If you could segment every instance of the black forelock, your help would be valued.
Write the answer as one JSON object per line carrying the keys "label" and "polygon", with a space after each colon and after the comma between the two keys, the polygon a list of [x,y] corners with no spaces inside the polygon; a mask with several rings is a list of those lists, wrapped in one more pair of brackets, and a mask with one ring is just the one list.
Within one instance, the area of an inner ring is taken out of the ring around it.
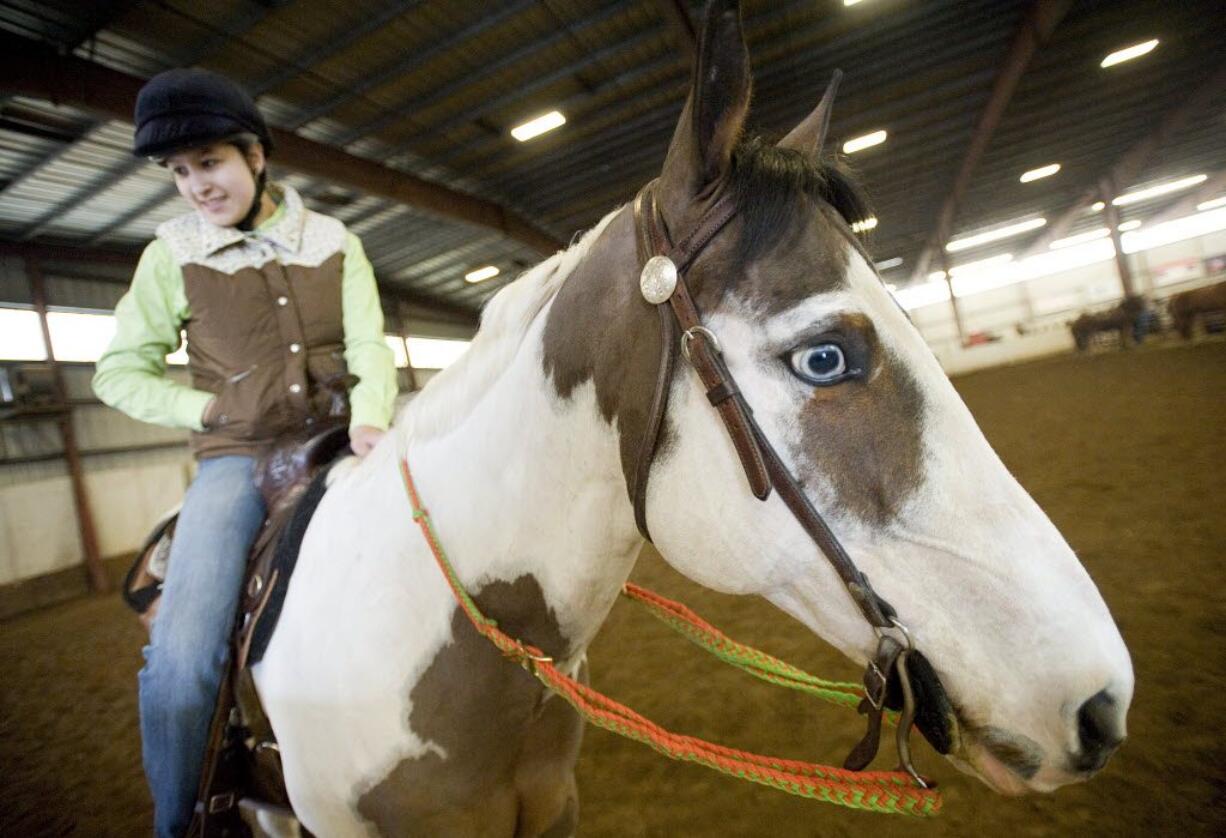
{"label": "black forelock", "polygon": [[866,198],[852,173],[839,163],[818,161],[796,150],[782,148],[758,135],[741,138],[734,150],[728,180],[742,221],[741,250],[749,260],[778,244],[785,232],[792,230],[800,214],[813,211],[812,201],[825,202],[834,208],[849,225],[870,216]]}

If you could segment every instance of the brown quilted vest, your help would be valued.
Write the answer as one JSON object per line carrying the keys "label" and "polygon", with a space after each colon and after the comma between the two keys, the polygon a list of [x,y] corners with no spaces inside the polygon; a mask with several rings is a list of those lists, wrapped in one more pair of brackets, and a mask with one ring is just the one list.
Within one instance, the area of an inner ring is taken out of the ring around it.
{"label": "brown quilted vest", "polygon": [[216,228],[193,214],[163,224],[157,234],[169,244],[181,267],[190,316],[185,325],[192,387],[217,394],[210,429],[192,434],[191,444],[196,457],[264,453],[280,435],[309,430],[326,417],[347,414],[347,372],[343,354],[342,288],[346,235],[342,223],[306,210],[294,190],[283,188],[281,218],[247,235],[231,228]]}

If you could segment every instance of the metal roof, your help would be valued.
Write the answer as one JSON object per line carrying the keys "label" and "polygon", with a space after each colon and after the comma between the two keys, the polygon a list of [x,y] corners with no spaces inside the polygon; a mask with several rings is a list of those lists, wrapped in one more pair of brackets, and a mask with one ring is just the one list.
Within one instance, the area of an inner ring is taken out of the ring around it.
{"label": "metal roof", "polygon": [[[0,30],[140,79],[169,67],[195,63],[224,72],[255,92],[270,124],[310,140],[488,201],[562,243],[623,201],[658,170],[684,97],[690,71],[678,6],[700,21],[702,9],[679,0],[507,0],[485,3],[409,0],[245,0],[76,3],[69,0],[12,0],[0,4]],[[756,75],[752,127],[781,134],[811,109],[835,67],[846,72],[830,129],[836,143],[871,130],[888,130],[887,142],[847,159],[864,181],[879,226],[866,236],[877,259],[902,258],[891,276],[904,282],[926,245],[1015,45],[1039,11],[1054,13],[1055,28],[1026,63],[953,218],[952,234],[1039,213],[1052,220],[1073,205],[1190,96],[1223,72],[1226,17],[1219,2],[939,0],[867,0],[847,8],[838,0],[746,0],[742,7]],[[0,240],[122,249],[139,248],[159,222],[184,210],[163,171],[130,158],[131,124],[12,92],[0,82]],[[382,283],[415,298],[475,310],[501,285],[541,256],[520,238],[323,179],[275,169],[274,173],[303,191],[310,205],[344,220],[361,236]],[[1195,101],[1206,103],[1161,141],[1133,182],[1226,171],[1226,87],[1224,83]],[[554,107],[566,114],[566,126],[522,145],[509,136],[511,126]],[[1110,50],[1158,37],[1159,47],[1143,58],[1103,70],[1098,63]],[[463,273],[486,263],[501,267],[499,278],[476,285],[464,282]],[[1022,185],[1020,172],[1047,163],[1061,163],[1058,175]],[[1175,196],[1123,210],[1126,218],[1147,218]],[[1028,246],[1022,238],[974,252],[976,258]],[[1073,219],[1071,232],[1102,223],[1088,213]]]}

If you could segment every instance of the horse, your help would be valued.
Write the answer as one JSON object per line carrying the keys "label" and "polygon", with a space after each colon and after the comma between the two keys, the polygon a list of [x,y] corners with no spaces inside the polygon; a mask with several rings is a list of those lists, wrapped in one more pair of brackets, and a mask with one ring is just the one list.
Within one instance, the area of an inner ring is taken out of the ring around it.
{"label": "horse", "polygon": [[1120,348],[1128,348],[1130,338],[1138,343],[1143,339],[1145,330],[1145,317],[1148,312],[1148,304],[1142,296],[1128,295],[1118,304],[1107,311],[1096,313],[1083,313],[1069,324],[1078,351],[1086,351],[1096,333],[1106,331],[1118,331]]}
{"label": "horse", "polygon": [[1168,303],[1168,310],[1171,316],[1173,326],[1184,339],[1190,340],[1193,335],[1194,324],[1199,315],[1207,321],[1215,314],[1226,314],[1226,282],[1220,282],[1209,286],[1181,292],[1172,296]]}
{"label": "horse", "polygon": [[[1123,740],[1134,683],[1128,651],[1096,587],[1058,531],[1000,462],[919,334],[884,286],[848,223],[857,205],[848,180],[821,160],[831,96],[777,144],[744,134],[752,76],[737,2],[715,0],[707,7],[689,94],[652,192],[660,232],[705,231],[682,272],[704,331],[668,336],[659,302],[644,297],[635,207],[615,208],[572,246],[526,272],[490,300],[470,349],[403,409],[391,431],[367,457],[338,464],[305,535],[276,630],[251,675],[276,735],[289,799],[303,825],[317,835],[565,836],[577,830],[580,719],[571,707],[494,647],[466,617],[412,514],[404,479],[408,471],[461,587],[504,632],[537,648],[567,674],[583,677],[586,650],[610,612],[649,533],[661,556],[687,577],[718,592],[762,596],[859,664],[871,661],[895,625],[905,625],[948,700],[949,713],[933,714],[919,728],[958,766],[1004,794],[1051,790],[1093,775]],[[722,415],[731,411],[756,428],[754,442],[793,474],[795,493],[761,491]],[[788,504],[817,509],[857,568],[852,586]],[[715,397],[687,366],[660,376],[679,349],[685,358],[725,364],[740,391]],[[726,211],[719,225],[703,221],[713,205]]]}

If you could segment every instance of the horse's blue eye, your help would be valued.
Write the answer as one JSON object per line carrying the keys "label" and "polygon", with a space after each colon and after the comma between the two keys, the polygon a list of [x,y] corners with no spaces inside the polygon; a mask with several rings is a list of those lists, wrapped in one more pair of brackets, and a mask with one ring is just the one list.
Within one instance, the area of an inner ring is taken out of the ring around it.
{"label": "horse's blue eye", "polygon": [[816,384],[834,383],[845,375],[848,369],[844,351],[839,345],[832,343],[824,343],[795,350],[791,355],[791,365],[794,372],[805,381]]}

